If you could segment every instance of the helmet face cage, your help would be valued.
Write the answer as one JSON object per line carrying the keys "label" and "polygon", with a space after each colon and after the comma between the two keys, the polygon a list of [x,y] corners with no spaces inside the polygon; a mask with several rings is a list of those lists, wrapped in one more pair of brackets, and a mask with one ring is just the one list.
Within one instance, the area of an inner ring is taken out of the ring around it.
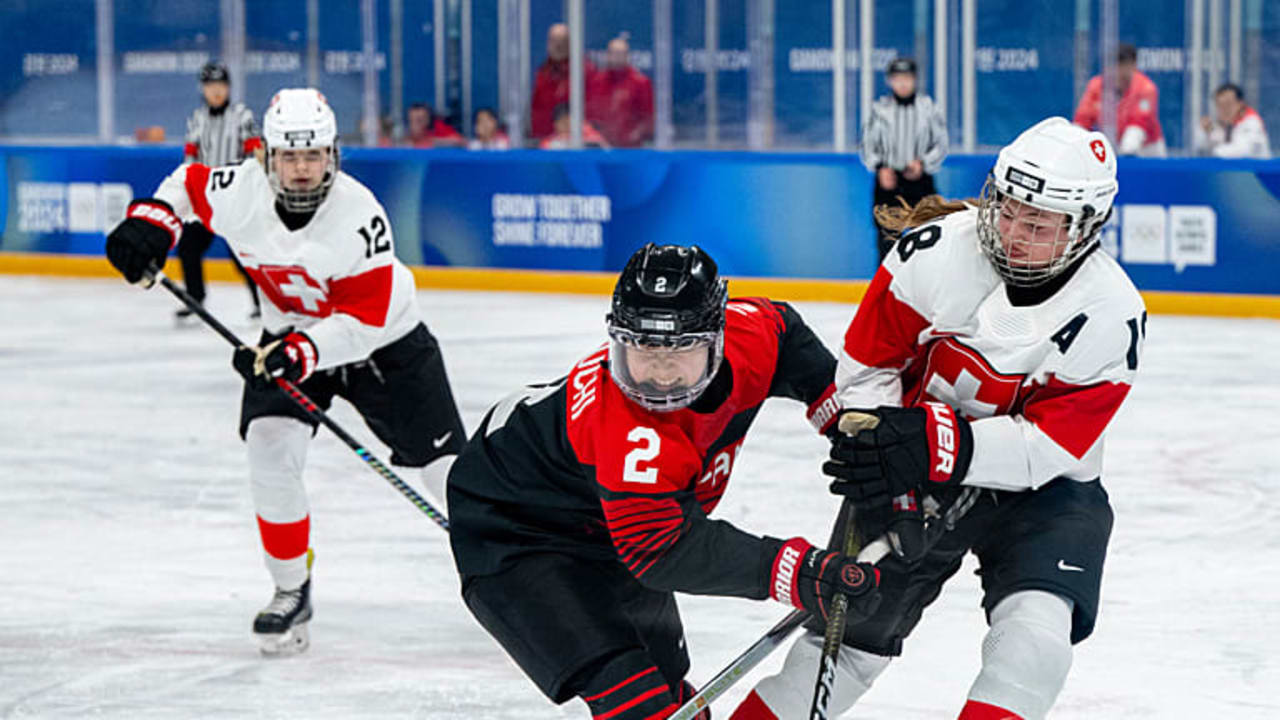
{"label": "helmet face cage", "polygon": [[[1086,206],[1085,211],[1079,214],[1042,208],[1027,200],[1019,200],[998,189],[994,176],[989,173],[979,197],[977,228],[980,247],[1004,281],[1012,286],[1033,287],[1045,283],[1062,272],[1094,245],[1102,226],[1109,215],[1099,217]],[[1007,228],[1019,230],[1021,238],[1012,257],[1005,247],[1000,229],[1002,222]]]}
{"label": "helmet face cage", "polygon": [[[611,323],[608,330],[611,339],[609,367],[613,381],[625,395],[645,409],[658,412],[675,411],[689,406],[705,391],[718,371],[723,358],[723,331],[673,334],[638,333]],[[659,384],[651,375],[636,377],[637,368],[643,373],[653,371],[673,377],[670,385]]]}
{"label": "helmet face cage", "polygon": [[[267,174],[269,184],[281,205],[289,212],[299,213],[314,212],[326,197],[336,179],[340,166],[340,155],[336,141],[330,146],[325,148],[328,152],[326,171],[317,187],[309,190],[298,190],[285,188],[276,165],[280,150],[293,148],[266,147],[267,159]],[[306,150],[311,148],[305,146],[297,149]]]}
{"label": "helmet face cage", "polygon": [[607,321],[611,340],[609,365],[612,378],[621,391],[640,406],[652,411],[673,411],[689,406],[705,391],[719,369],[723,356],[727,284],[719,275],[714,261],[697,246],[657,245],[650,243],[632,255],[618,280]]}

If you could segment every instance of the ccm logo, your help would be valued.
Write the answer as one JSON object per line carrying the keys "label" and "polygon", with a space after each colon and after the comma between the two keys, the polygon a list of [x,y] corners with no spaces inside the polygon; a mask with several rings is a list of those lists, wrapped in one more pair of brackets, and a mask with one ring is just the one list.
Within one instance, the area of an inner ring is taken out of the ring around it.
{"label": "ccm logo", "polygon": [[792,582],[796,568],[796,564],[800,557],[799,550],[791,546],[785,546],[782,551],[779,561],[778,569],[775,575],[774,593],[777,600],[788,605],[794,605],[791,595]]}
{"label": "ccm logo", "polygon": [[931,474],[935,482],[946,482],[950,477],[954,468],[956,445],[956,436],[954,414],[949,406],[939,403],[926,403],[935,429],[935,440],[934,447],[936,464]]}

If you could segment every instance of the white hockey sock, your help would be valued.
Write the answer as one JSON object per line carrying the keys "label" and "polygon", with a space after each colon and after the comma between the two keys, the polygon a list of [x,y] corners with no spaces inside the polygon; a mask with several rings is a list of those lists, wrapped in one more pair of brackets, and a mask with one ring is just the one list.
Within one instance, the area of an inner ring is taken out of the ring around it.
{"label": "white hockey sock", "polygon": [[[806,632],[792,645],[780,673],[761,679],[754,688],[761,699],[778,718],[807,718],[812,698],[817,670],[822,649],[823,636],[812,632]],[[889,664],[891,658],[843,646],[836,664],[836,676],[833,694],[828,703],[828,717],[837,717],[851,708]]]}
{"label": "white hockey sock", "polygon": [[1071,633],[1072,603],[1061,596],[1044,591],[1030,590],[1013,593],[998,604],[990,613],[990,628],[983,642],[982,669],[969,692],[968,698],[1018,713],[1024,720],[1042,720],[1054,703],[1064,683],[1072,661]]}
{"label": "white hockey sock", "polygon": [[276,585],[284,589],[293,589],[305,582],[308,572],[306,558],[309,535],[309,511],[302,476],[307,447],[312,435],[310,426],[293,418],[270,416],[251,420],[246,432],[252,496],[263,541],[266,565]]}

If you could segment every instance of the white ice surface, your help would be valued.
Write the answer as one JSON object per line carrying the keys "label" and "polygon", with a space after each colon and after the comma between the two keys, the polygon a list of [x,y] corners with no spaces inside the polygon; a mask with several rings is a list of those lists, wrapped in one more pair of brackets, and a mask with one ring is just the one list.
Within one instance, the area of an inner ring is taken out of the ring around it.
{"label": "white ice surface", "polygon": [[[316,551],[312,649],[301,657],[271,661],[259,657],[249,631],[252,616],[270,597],[247,487],[246,459],[236,429],[240,381],[229,367],[229,347],[208,329],[172,327],[173,301],[161,288],[145,293],[119,282],[2,277],[0,286],[0,717],[586,718],[581,702],[556,708],[542,698],[462,607],[445,535],[323,429],[312,444],[307,473]],[[1053,718],[1280,718],[1280,420],[1280,322],[1152,316],[1139,381],[1109,435],[1105,478],[1117,513],[1096,634],[1081,646]],[[602,341],[605,298],[423,291],[419,300],[442,347],[464,420],[472,429],[490,404],[525,382],[553,379]],[[824,539],[835,506],[816,467],[824,449],[792,402],[775,401],[759,416],[718,514],[754,532]],[[849,718],[954,718],[977,669],[984,626],[976,578],[966,569],[948,585],[895,662]],[[681,596],[696,682],[705,680],[785,612],[772,603]],[[254,335],[242,289],[215,284],[209,307],[247,338]],[[803,303],[798,308],[833,348],[851,317],[853,306]],[[388,455],[348,407],[339,401],[333,415],[364,442]],[[717,707],[722,720],[747,690],[747,681]]]}

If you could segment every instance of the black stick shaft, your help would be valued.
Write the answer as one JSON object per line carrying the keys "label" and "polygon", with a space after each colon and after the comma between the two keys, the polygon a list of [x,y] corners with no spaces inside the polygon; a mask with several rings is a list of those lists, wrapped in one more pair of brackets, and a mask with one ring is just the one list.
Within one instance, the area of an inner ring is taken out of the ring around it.
{"label": "black stick shaft", "polygon": [[[399,492],[445,531],[450,530],[448,519],[387,466],[378,459],[291,382],[283,378],[277,378],[276,382],[279,388],[304,410],[311,417],[331,431]],[[181,302],[234,347],[244,347],[245,343],[185,291],[160,272],[154,277]]]}
{"label": "black stick shaft", "polygon": [[[826,720],[829,701],[834,690],[835,671],[847,619],[848,597],[843,593],[836,593],[832,601],[832,607],[829,614],[809,716],[809,720]],[[845,516],[845,528],[842,551],[848,558],[854,558],[859,552],[861,543],[855,520],[854,505],[846,500],[842,510]]]}

